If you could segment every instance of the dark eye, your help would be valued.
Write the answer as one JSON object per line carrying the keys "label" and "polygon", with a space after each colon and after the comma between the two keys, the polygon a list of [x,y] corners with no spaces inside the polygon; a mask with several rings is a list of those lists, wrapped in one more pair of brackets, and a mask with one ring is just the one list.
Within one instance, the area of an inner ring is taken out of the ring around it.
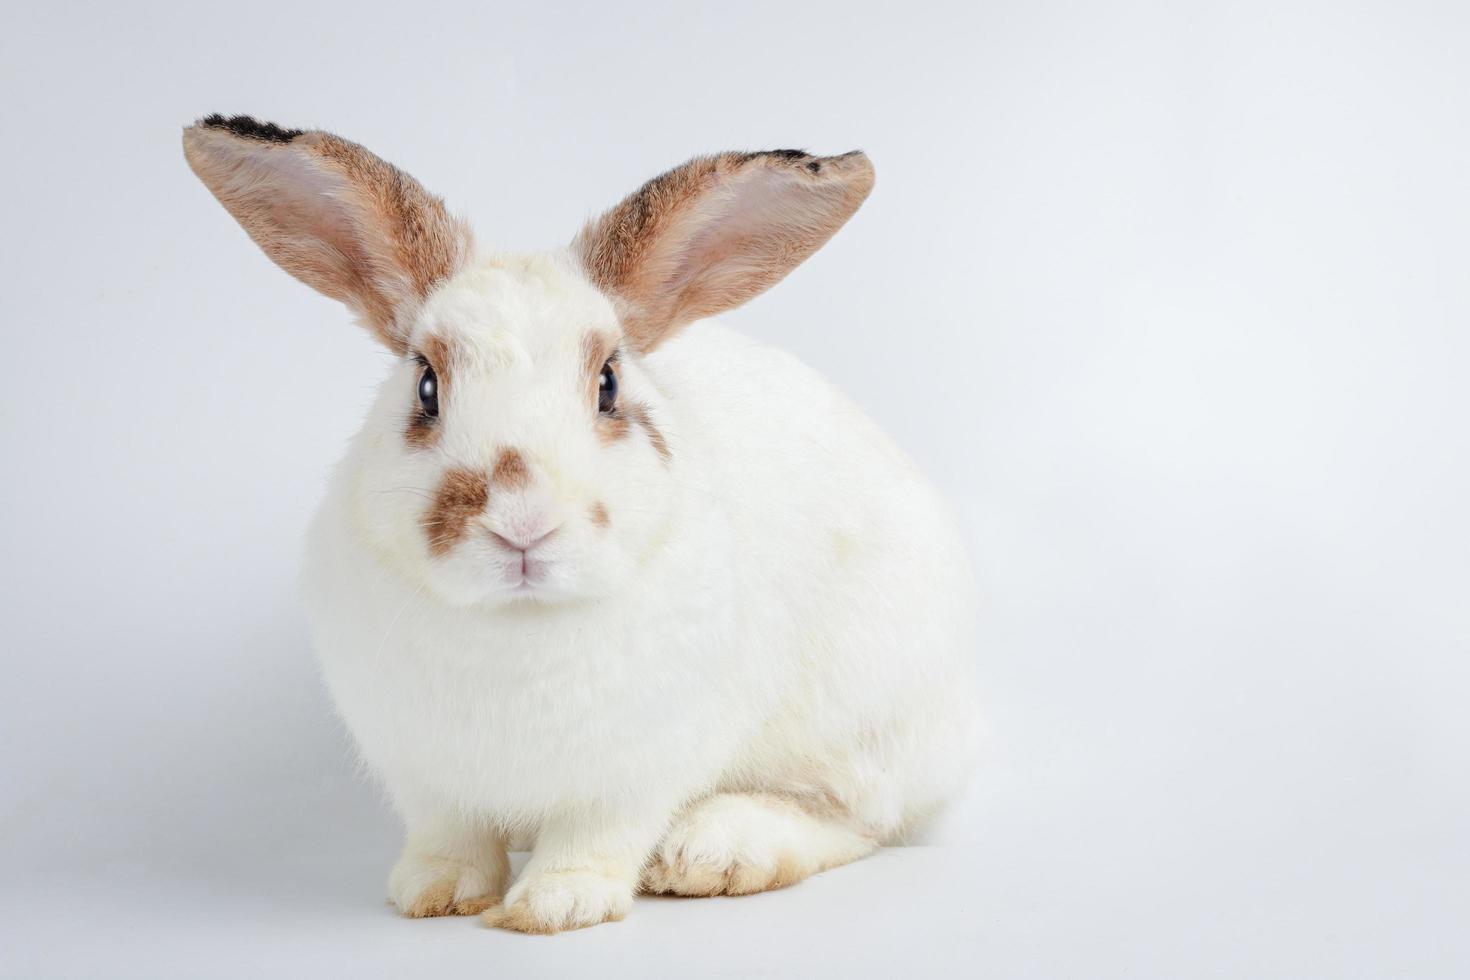
{"label": "dark eye", "polygon": [[617,378],[610,361],[605,364],[599,377],[598,398],[599,413],[609,414],[615,409],[617,393]]}
{"label": "dark eye", "polygon": [[439,412],[437,377],[432,367],[425,364],[423,372],[418,384],[418,396],[422,410],[428,417],[437,417]]}

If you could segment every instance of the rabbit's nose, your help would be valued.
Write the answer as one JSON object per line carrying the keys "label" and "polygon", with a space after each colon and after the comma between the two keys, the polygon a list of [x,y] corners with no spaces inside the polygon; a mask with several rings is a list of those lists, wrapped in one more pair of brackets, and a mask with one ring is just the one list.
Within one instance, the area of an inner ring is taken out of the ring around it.
{"label": "rabbit's nose", "polygon": [[519,533],[508,529],[502,532],[491,529],[487,529],[491,538],[499,544],[511,550],[522,552],[527,552],[548,539],[560,528],[558,526],[543,530]]}
{"label": "rabbit's nose", "polygon": [[499,452],[490,474],[489,507],[483,518],[483,525],[491,540],[509,550],[523,555],[551,537],[562,523],[560,511],[546,484],[533,469],[528,455],[513,447],[504,447]]}

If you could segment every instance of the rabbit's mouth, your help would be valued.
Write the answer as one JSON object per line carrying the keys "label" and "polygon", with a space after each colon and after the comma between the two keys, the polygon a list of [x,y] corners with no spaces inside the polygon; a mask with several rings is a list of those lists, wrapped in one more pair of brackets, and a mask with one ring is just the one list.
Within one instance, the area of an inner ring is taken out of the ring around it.
{"label": "rabbit's mouth", "polygon": [[421,566],[422,581],[431,593],[449,606],[493,609],[507,602],[549,604],[575,600],[597,590],[599,582],[588,583],[583,577],[587,562],[585,546],[576,539],[575,529],[561,527],[539,535],[516,537],[513,528],[494,530],[482,526],[474,533],[464,536],[453,549]]}
{"label": "rabbit's mouth", "polygon": [[515,580],[512,586],[512,591],[521,593],[535,591],[540,584],[545,581],[547,570],[547,563],[522,553],[518,575],[512,576]]}
{"label": "rabbit's mouth", "polygon": [[502,562],[503,592],[515,598],[533,598],[550,599],[559,594],[565,584],[567,554],[562,554],[559,546],[543,548],[539,545],[528,549],[511,551],[498,556]]}
{"label": "rabbit's mouth", "polygon": [[519,593],[532,592],[545,583],[551,571],[553,563],[546,557],[543,545],[552,534],[544,535],[533,543],[524,547],[509,543],[503,538],[491,532],[497,546],[497,555],[503,562],[504,573],[511,592]]}
{"label": "rabbit's mouth", "polygon": [[512,576],[510,584],[500,592],[501,600],[515,602],[528,601],[540,604],[545,603],[554,603],[566,597],[553,575],[544,570],[536,571],[540,563],[528,563],[527,573],[517,578]]}

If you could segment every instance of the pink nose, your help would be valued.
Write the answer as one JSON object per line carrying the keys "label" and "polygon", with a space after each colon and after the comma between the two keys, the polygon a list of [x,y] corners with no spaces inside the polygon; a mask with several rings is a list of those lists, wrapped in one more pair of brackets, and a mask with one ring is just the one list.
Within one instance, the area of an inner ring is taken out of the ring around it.
{"label": "pink nose", "polygon": [[524,552],[528,551],[549,538],[556,532],[557,528],[552,528],[548,530],[518,533],[510,532],[503,534],[492,530],[488,532],[493,540],[513,551]]}

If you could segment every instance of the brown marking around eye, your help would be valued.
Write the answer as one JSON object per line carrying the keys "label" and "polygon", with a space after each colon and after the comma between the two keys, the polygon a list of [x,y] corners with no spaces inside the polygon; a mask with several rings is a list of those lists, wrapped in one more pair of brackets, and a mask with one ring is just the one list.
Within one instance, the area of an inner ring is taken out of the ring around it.
{"label": "brown marking around eye", "polygon": [[582,342],[583,364],[583,375],[589,386],[591,404],[596,407],[599,391],[599,381],[603,367],[611,359],[617,357],[617,342],[614,338],[589,330],[584,336]]}
{"label": "brown marking around eye", "polygon": [[651,420],[647,406],[640,402],[631,402],[624,406],[623,411],[631,422],[644,428],[653,447],[666,464],[672,458],[670,450],[666,440],[662,433]]}
{"label": "brown marking around eye", "polygon": [[610,444],[625,437],[634,425],[644,428],[651,445],[665,463],[671,462],[672,453],[665,437],[651,419],[648,408],[644,403],[633,401],[620,404],[611,415],[600,416],[599,434],[604,444]]}
{"label": "brown marking around eye", "polygon": [[441,406],[444,399],[444,390],[452,377],[457,357],[455,347],[442,336],[431,334],[424,338],[418,346],[419,352],[433,368],[439,381]]}
{"label": "brown marking around eye", "polygon": [[582,343],[583,361],[583,376],[590,379],[595,391],[595,387],[602,368],[606,362],[609,352],[609,345],[603,336],[595,332],[590,331],[583,335]]}
{"label": "brown marking around eye", "polygon": [[409,416],[404,435],[406,442],[415,449],[425,449],[431,447],[438,441],[439,427],[436,419],[427,415],[415,405]]}
{"label": "brown marking around eye", "polygon": [[[431,334],[420,341],[417,346],[418,354],[433,368],[437,380],[440,415],[442,417],[457,356],[455,347],[443,337]],[[432,446],[437,442],[440,429],[439,418],[429,416],[419,408],[416,391],[405,431],[405,440],[415,449],[424,449]],[[414,382],[417,386],[421,372],[414,375]]]}
{"label": "brown marking around eye", "polygon": [[630,421],[622,408],[615,408],[611,415],[598,415],[598,433],[601,440],[605,445],[615,442],[626,436],[630,428]]}
{"label": "brown marking around eye", "polygon": [[517,449],[505,449],[500,454],[493,469],[490,482],[495,486],[510,489],[520,489],[528,483],[530,475],[528,466]]}
{"label": "brown marking around eye", "polygon": [[488,482],[483,471],[457,468],[446,472],[422,521],[422,526],[428,538],[430,552],[436,557],[443,557],[464,536],[468,523],[483,511],[488,501]]}
{"label": "brown marking around eye", "polygon": [[610,522],[609,514],[606,507],[601,501],[597,501],[589,508],[589,517],[592,523],[599,528],[605,529],[609,526]]}

